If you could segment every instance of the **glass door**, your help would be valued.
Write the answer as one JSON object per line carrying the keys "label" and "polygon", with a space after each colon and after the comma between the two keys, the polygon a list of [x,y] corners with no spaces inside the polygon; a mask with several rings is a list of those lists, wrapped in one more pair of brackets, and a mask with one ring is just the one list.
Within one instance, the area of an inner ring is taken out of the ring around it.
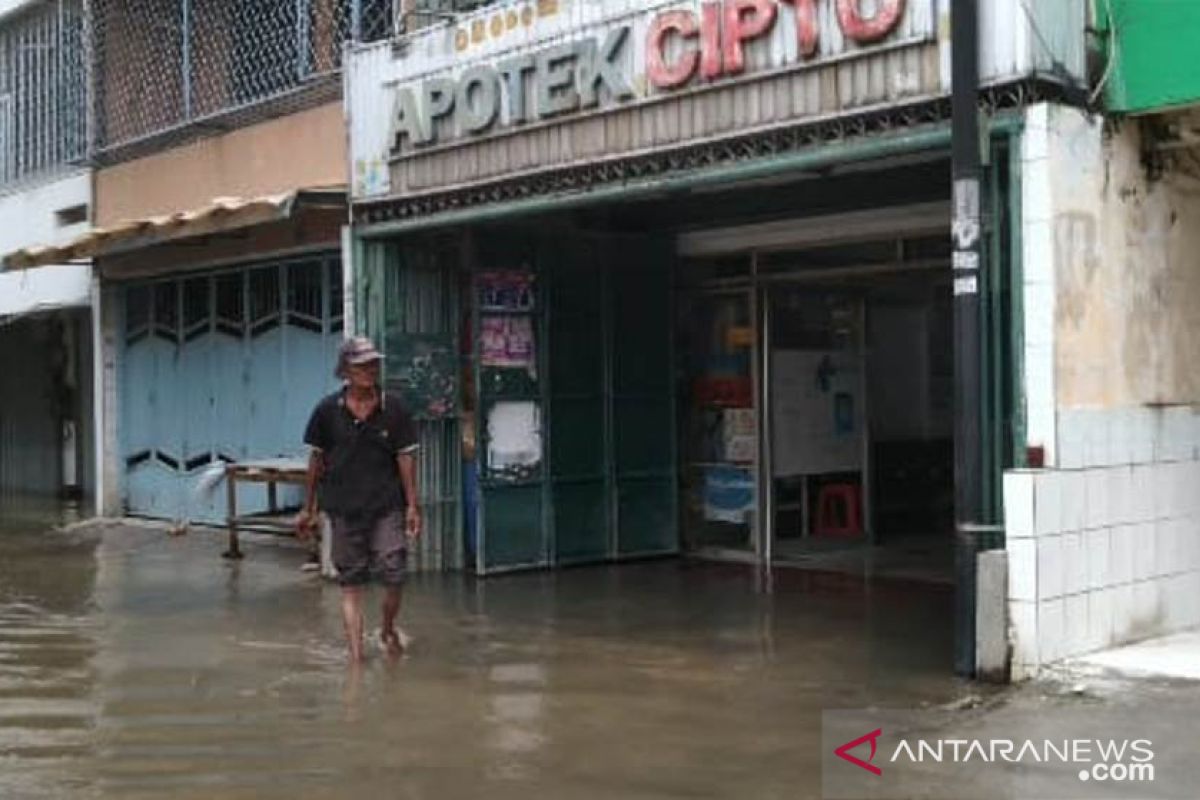
{"label": "glass door", "polygon": [[861,547],[870,537],[869,439],[864,346],[865,306],[862,297],[852,292],[809,284],[777,284],[764,289],[764,417],[770,421],[764,436],[766,452],[762,477],[765,505],[764,560],[771,563]]}
{"label": "glass door", "polygon": [[758,424],[755,359],[756,326],[753,290],[748,288],[731,289],[697,289],[684,295],[680,304],[680,391],[682,526],[685,548],[696,554],[742,560],[757,560],[758,493],[755,486],[758,467]]}

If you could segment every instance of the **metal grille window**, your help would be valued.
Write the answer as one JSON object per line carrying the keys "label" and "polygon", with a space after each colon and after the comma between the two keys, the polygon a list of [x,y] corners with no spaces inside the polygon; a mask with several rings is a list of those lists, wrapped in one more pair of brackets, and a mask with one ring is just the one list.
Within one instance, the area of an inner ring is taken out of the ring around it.
{"label": "metal grille window", "polygon": [[394,9],[399,0],[93,0],[92,11],[96,106],[95,145],[101,152],[271,101],[287,99],[317,87],[340,88],[334,77],[341,65],[343,43],[350,40],[371,41],[391,36],[394,25]]}
{"label": "metal grille window", "polygon": [[82,36],[83,20],[81,0],[60,0],[35,4],[0,23],[0,188],[69,163],[82,160],[86,153],[86,85]]}

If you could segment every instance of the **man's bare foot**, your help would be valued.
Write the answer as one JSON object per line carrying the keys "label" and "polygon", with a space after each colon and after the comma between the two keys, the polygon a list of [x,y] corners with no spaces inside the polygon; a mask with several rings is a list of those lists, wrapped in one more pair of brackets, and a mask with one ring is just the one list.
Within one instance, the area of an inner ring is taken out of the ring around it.
{"label": "man's bare foot", "polygon": [[365,663],[366,659],[363,647],[361,643],[356,647],[352,645],[349,649],[349,664],[356,666],[360,666]]}
{"label": "man's bare foot", "polygon": [[381,631],[380,637],[389,658],[398,658],[404,654],[404,646],[402,638],[395,629]]}

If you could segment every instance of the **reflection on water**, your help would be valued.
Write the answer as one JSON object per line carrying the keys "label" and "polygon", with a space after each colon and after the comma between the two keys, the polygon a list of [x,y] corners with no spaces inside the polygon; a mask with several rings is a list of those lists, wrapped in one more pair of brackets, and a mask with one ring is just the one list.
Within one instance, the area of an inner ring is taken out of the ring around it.
{"label": "reflection on water", "polygon": [[85,796],[87,777],[77,768],[94,755],[97,713],[94,661],[97,645],[90,603],[94,589],[96,540],[62,535],[52,541],[44,535],[21,532],[63,519],[59,507],[50,501],[5,498],[0,525],[0,797],[47,798]]}
{"label": "reflection on water", "polygon": [[817,714],[825,706],[950,700],[960,689],[949,679],[950,594],[901,588],[864,593],[858,586],[776,587],[774,595],[757,592],[752,577],[737,570],[695,569],[671,563],[516,577],[479,584],[453,576],[415,578],[406,598],[405,626],[413,641],[409,656],[392,664],[377,651],[363,668],[347,669],[341,646],[337,591],[298,569],[304,554],[281,543],[250,543],[248,561],[232,566],[220,560],[220,537],[200,532],[176,539],[145,528],[109,528],[100,533],[48,533],[43,526],[0,526],[0,798],[190,798],[515,797],[810,796],[816,792]]}

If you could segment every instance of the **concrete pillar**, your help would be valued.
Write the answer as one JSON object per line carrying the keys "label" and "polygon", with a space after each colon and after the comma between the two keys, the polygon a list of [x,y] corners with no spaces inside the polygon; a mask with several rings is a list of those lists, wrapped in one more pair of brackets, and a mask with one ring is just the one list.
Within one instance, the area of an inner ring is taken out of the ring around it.
{"label": "concrete pillar", "polygon": [[1009,679],[1008,606],[1008,569],[1007,552],[1003,550],[994,550],[979,553],[977,557],[976,608],[976,675],[979,680],[989,682],[1008,683]]}

